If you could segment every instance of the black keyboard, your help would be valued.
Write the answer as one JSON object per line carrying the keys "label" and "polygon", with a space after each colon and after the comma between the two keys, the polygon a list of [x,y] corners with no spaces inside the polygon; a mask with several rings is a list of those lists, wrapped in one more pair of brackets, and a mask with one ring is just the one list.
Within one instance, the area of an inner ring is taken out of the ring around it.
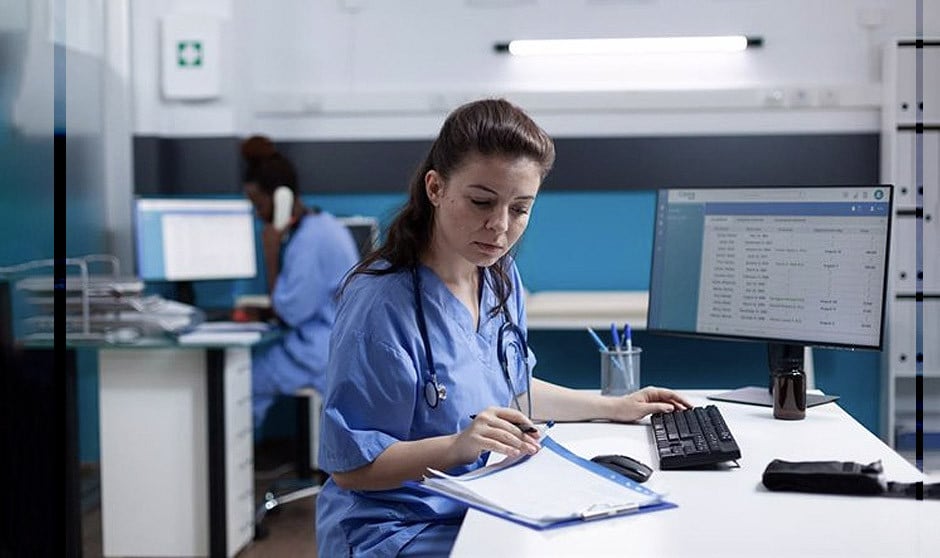
{"label": "black keyboard", "polygon": [[661,470],[676,469],[704,466],[739,459],[741,455],[739,448],[717,407],[712,405],[665,413],[656,413],[650,416],[654,440],[659,457]]}

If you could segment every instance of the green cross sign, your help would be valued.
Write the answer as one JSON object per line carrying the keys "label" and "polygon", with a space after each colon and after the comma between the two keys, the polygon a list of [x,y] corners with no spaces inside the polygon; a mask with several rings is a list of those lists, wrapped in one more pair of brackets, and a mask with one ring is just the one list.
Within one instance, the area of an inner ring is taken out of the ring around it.
{"label": "green cross sign", "polygon": [[194,40],[181,40],[177,42],[177,65],[180,67],[201,67],[203,58],[202,41]]}

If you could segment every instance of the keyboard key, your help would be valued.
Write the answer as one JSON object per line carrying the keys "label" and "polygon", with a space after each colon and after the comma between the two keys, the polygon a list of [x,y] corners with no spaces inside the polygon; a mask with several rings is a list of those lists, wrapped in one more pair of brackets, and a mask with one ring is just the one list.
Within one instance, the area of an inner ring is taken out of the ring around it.
{"label": "keyboard key", "polygon": [[665,427],[667,434],[669,440],[679,440],[679,434],[676,426],[674,417],[672,417],[671,414],[672,413],[664,415],[663,424]]}

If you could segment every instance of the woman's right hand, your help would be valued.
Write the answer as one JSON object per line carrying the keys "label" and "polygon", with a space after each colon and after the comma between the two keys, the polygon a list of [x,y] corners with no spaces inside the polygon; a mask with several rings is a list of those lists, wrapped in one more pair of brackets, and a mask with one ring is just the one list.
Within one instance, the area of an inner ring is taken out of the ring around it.
{"label": "woman's right hand", "polygon": [[517,410],[503,407],[490,407],[476,415],[469,427],[458,433],[455,444],[457,453],[463,461],[468,463],[476,460],[483,451],[491,451],[512,457],[516,457],[523,453],[534,454],[540,449],[539,440],[541,436],[539,432],[523,433],[518,425],[533,426],[527,416]]}

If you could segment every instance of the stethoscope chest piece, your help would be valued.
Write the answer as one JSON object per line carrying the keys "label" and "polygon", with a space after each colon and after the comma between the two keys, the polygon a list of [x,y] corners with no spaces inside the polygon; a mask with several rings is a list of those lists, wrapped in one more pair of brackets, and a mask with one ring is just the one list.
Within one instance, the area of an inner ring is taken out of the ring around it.
{"label": "stethoscope chest piece", "polygon": [[427,380],[424,387],[424,395],[428,405],[432,408],[436,408],[439,403],[447,399],[447,392],[446,387],[438,382],[436,376],[435,378]]}
{"label": "stethoscope chest piece", "polygon": [[[439,380],[435,367],[420,291],[421,282],[417,267],[412,267],[414,296],[416,311],[416,319],[425,352],[428,376],[424,384],[424,397],[427,403],[431,408],[435,408],[443,401],[447,399],[447,389]],[[508,312],[505,309],[505,321],[499,330],[497,338],[497,349],[498,359],[511,395],[516,405],[521,411],[521,406],[516,399],[517,395],[512,382],[504,338],[505,334],[512,334],[516,339],[512,343],[516,348],[521,356],[526,373],[527,391],[529,409],[532,410],[530,385],[531,377],[528,361],[528,348],[525,337],[521,329],[513,324]]]}

